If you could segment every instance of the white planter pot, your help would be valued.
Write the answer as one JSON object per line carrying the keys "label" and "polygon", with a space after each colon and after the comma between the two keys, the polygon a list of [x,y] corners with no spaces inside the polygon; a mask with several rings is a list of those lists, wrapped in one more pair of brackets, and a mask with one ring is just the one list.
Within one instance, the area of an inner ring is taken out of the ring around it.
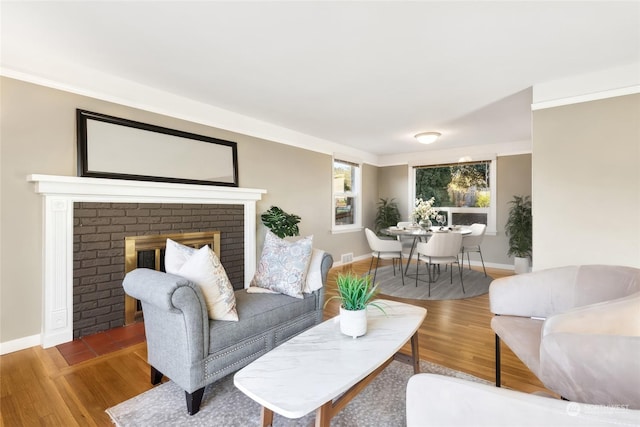
{"label": "white planter pot", "polygon": [[340,329],[342,333],[355,339],[356,338],[365,335],[367,330],[367,316],[366,309],[356,311],[346,310],[340,307]]}
{"label": "white planter pot", "polygon": [[515,269],[515,273],[517,274],[521,274],[528,273],[530,270],[530,259],[527,257],[515,257],[514,261]]}

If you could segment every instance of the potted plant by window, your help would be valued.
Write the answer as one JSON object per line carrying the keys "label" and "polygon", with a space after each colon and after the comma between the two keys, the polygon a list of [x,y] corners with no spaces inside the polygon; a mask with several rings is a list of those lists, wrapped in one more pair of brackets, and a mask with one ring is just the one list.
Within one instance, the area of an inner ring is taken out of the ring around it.
{"label": "potted plant by window", "polygon": [[276,206],[273,206],[261,215],[261,219],[264,225],[280,238],[291,237],[299,235],[299,229],[297,224],[299,223],[301,218],[294,214],[289,214],[285,212],[280,208]]}
{"label": "potted plant by window", "polygon": [[341,301],[340,310],[340,329],[343,334],[356,338],[365,334],[367,330],[367,322],[366,311],[368,304],[379,309],[384,313],[384,309],[378,304],[372,301],[377,294],[378,285],[373,285],[369,275],[359,276],[352,272],[344,274],[339,274],[336,279],[338,292],[339,295],[331,297],[326,301],[325,306],[331,299],[337,299]]}
{"label": "potted plant by window", "polygon": [[400,215],[399,210],[394,198],[389,199],[381,198],[377,205],[377,210],[375,220],[375,227],[376,233],[383,229],[391,226],[395,226],[400,220]]}
{"label": "potted plant by window", "polygon": [[505,232],[509,239],[509,245],[508,256],[515,256],[515,270],[516,274],[525,273],[529,271],[530,261],[532,246],[532,212],[530,196],[519,196],[515,195],[510,203],[511,205],[509,212],[508,219],[505,226]]}

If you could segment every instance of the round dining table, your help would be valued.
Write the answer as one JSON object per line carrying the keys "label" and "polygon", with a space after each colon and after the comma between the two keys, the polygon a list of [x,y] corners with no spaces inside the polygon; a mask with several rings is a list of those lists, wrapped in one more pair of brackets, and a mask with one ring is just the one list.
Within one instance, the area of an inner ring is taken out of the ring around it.
{"label": "round dining table", "polygon": [[440,233],[457,232],[462,234],[463,236],[471,234],[471,229],[464,227],[433,226],[426,229],[417,225],[409,226],[401,227],[393,226],[382,229],[381,232],[386,235],[395,236],[396,238],[404,236],[413,238],[413,240],[405,270],[405,276],[408,272],[409,265],[415,251],[418,241],[427,241],[429,237],[435,233]]}

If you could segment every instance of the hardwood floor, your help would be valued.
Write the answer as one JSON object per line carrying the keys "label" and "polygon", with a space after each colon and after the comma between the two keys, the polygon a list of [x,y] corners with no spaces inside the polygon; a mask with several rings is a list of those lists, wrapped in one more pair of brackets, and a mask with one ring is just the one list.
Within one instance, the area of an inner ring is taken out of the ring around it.
{"label": "hardwood floor", "polygon": [[[74,365],[70,367],[56,348],[45,349],[34,347],[0,357],[0,426],[34,426],[38,425],[65,426],[112,426],[105,409],[150,389],[149,368],[146,362],[146,343],[141,343]],[[422,306],[428,309],[427,317],[419,332],[420,356],[424,359],[492,381],[494,380],[494,335],[489,325],[492,316],[489,311],[488,294],[464,300],[434,301],[405,300],[398,298],[389,298]],[[526,392],[545,391],[538,379],[503,345],[502,362],[502,386]],[[366,260],[331,270],[327,288],[327,297],[335,295],[335,277],[339,272],[352,270],[357,273],[365,273],[370,263]],[[338,302],[333,300],[325,308],[325,318],[334,316],[338,310]],[[512,274],[504,270],[486,269],[493,278]]]}

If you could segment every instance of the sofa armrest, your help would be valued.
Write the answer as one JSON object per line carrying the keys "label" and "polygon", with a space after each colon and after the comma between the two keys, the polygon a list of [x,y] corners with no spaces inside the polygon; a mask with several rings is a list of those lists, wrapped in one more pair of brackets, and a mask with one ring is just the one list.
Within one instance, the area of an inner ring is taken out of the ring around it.
{"label": "sofa armrest", "polygon": [[[142,302],[145,321],[145,327],[148,348],[154,348],[149,354],[160,354],[167,359],[175,357],[182,359],[186,358],[192,362],[203,359],[208,352],[209,344],[209,321],[207,307],[202,293],[198,285],[182,277],[149,269],[139,268],[128,273],[123,282],[123,286],[126,293]],[[149,361],[159,369],[155,364],[159,361]]]}
{"label": "sofa armrest", "polygon": [[640,269],[622,266],[604,265],[582,265],[553,268],[520,275],[506,277],[494,280],[491,284],[489,293],[491,311],[495,314],[545,318],[557,313],[562,313],[573,308],[624,297],[640,291]]}
{"label": "sofa armrest", "polygon": [[618,299],[575,308],[566,312],[549,317],[545,322],[542,331],[542,336],[557,333],[599,335],[597,334],[633,336],[640,337],[640,291],[630,296]]}
{"label": "sofa armrest", "polygon": [[125,292],[132,297],[161,309],[168,310],[176,309],[172,301],[173,294],[180,286],[188,286],[193,288],[197,288],[197,286],[183,277],[144,268],[138,268],[128,273],[124,278],[123,285]]}
{"label": "sofa armrest", "polygon": [[489,289],[490,311],[495,314],[545,318],[555,313],[566,311],[573,307],[573,298],[575,281],[577,274],[577,267],[570,266],[505,277],[493,280]]}

